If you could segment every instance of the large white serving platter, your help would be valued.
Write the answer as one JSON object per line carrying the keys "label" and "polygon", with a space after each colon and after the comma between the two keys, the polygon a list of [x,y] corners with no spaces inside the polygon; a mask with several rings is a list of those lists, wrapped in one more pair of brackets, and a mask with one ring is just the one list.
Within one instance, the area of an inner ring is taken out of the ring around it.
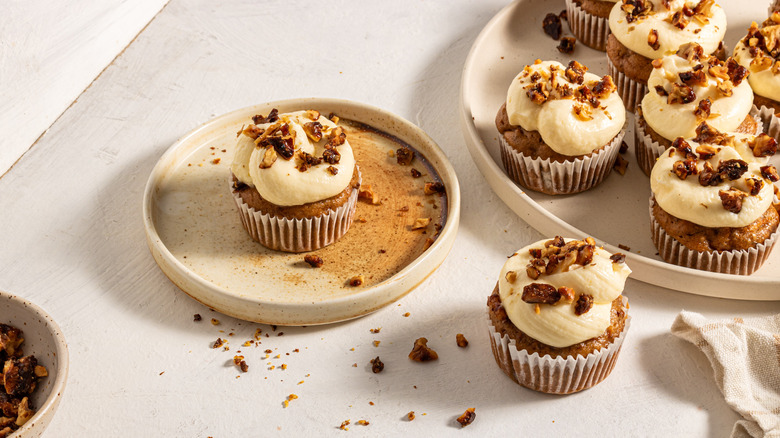
{"label": "large white serving platter", "polygon": [[[524,65],[532,63],[536,59],[554,59],[566,64],[574,58],[599,75],[607,74],[606,55],[578,43],[573,55],[564,55],[556,49],[557,43],[543,33],[541,23],[546,13],[564,10],[564,1],[519,0],[502,9],[484,28],[474,43],[464,66],[461,87],[461,124],[467,145],[475,163],[497,195],[521,218],[544,235],[592,236],[612,251],[627,252],[618,248],[619,244],[629,247],[628,260],[635,279],[683,292],[723,298],[753,300],[780,300],[780,251],[775,250],[761,269],[750,276],[736,276],[699,271],[668,264],[661,260],[651,240],[649,217],[649,181],[637,165],[631,147],[626,156],[630,163],[625,177],[614,172],[599,186],[582,194],[555,197],[524,190],[508,178],[501,163],[494,119],[499,108],[506,97],[506,91],[511,81]],[[734,2],[721,2],[729,18],[726,42],[731,48],[745,32],[751,21],[762,21],[767,15],[766,2]],[[633,118],[629,116],[629,129],[625,140],[633,146]],[[569,37],[568,27],[564,22],[564,33]]]}
{"label": "large white serving platter", "polygon": [[[341,321],[367,314],[391,303],[412,290],[437,269],[451,249],[457,232],[460,210],[460,191],[454,170],[442,151],[426,133],[408,121],[373,106],[338,99],[308,98],[271,102],[242,109],[220,116],[181,138],[160,158],[149,178],[144,197],[143,210],[147,241],[154,258],[164,273],[184,292],[213,309],[241,319],[277,325],[311,325]],[[303,262],[304,254],[290,254],[270,250],[253,241],[243,228],[229,189],[230,166],[237,133],[256,114],[266,114],[275,107],[280,113],[303,109],[315,109],[326,115],[332,112],[341,118],[361,169],[364,188],[370,184],[381,199],[380,206],[358,201],[354,224],[344,237],[330,246],[313,252],[323,258],[325,264],[317,270]],[[415,149],[417,156],[411,166],[422,172],[422,177],[413,179],[409,166],[398,166],[393,154],[400,142]],[[425,195],[422,188],[425,182],[437,180],[445,184],[447,196]],[[426,231],[411,230],[411,224],[419,217],[435,218]],[[346,280],[357,275],[366,277],[362,287],[350,287]],[[425,239],[436,237],[427,250]],[[437,236],[434,223],[443,225]]]}

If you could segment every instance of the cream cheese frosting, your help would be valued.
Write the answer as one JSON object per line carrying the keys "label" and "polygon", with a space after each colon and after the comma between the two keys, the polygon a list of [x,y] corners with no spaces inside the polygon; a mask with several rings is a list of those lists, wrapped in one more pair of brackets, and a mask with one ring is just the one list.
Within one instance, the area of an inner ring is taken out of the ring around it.
{"label": "cream cheese frosting", "polygon": [[[347,140],[333,148],[341,156],[336,163],[323,160],[301,172],[302,152],[316,158],[322,157],[328,143],[328,135],[338,129],[337,125],[327,118],[314,111],[299,111],[278,115],[278,120],[250,126],[250,131],[260,132],[286,125],[292,137],[294,153],[290,160],[278,155],[270,166],[262,164],[268,148],[255,144],[255,138],[247,134],[247,129],[240,134],[235,150],[231,170],[240,183],[256,188],[263,199],[280,206],[294,206],[319,201],[337,195],[347,187],[352,177],[355,166],[355,160],[351,146]],[[304,125],[315,122],[321,124],[322,140],[315,141],[307,135]]]}
{"label": "cream cheese frosting", "polygon": [[[706,56],[703,60],[685,58],[674,53],[663,57],[660,61],[656,60],[648,82],[648,92],[644,97],[641,104],[642,114],[648,125],[661,136],[669,140],[679,137],[690,138],[694,136],[696,127],[704,120],[719,131],[734,131],[744,120],[751,110],[753,103],[753,92],[749,83],[742,79],[738,85],[731,88],[731,95],[727,96],[717,87],[724,82],[724,78],[716,76],[710,73],[711,66]],[[686,84],[681,80],[681,75],[694,73],[697,68],[704,73],[705,83],[689,82],[695,98],[687,103],[676,101],[669,103],[671,94],[675,85],[681,86]],[[696,111],[702,101],[707,99],[710,101],[709,117],[704,117]],[[711,56],[711,61],[721,63]],[[724,67],[713,67],[722,71]]]}
{"label": "cream cheese frosting", "polygon": [[[669,214],[705,227],[715,228],[726,227],[737,228],[746,226],[758,219],[770,206],[774,197],[773,183],[762,176],[762,167],[766,167],[769,157],[755,157],[749,143],[755,142],[755,137],[741,134],[734,134],[733,146],[711,145],[710,153],[718,151],[708,158],[700,153],[691,154],[696,171],[683,179],[673,169],[686,159],[686,155],[673,147],[669,148],[656,162],[651,173],[651,189],[657,204]],[[740,160],[746,164],[747,170],[738,178],[733,180],[727,178],[704,185],[699,181],[706,162],[717,171],[721,163],[725,163],[729,160]],[[738,212],[730,211],[720,194],[731,189],[739,190],[741,198],[741,207]],[[704,143],[692,140],[685,141],[693,151],[702,151],[698,147]],[[752,189],[756,184],[760,184],[760,189],[751,194]],[[772,141],[765,136],[766,141]]]}
{"label": "cream cheese frosting", "polygon": [[[700,2],[695,1],[673,0],[668,0],[669,9],[664,5],[664,0],[643,0],[643,3],[651,7],[650,11],[637,17],[632,22],[623,7],[625,1],[618,1],[609,14],[609,23],[611,32],[622,44],[631,50],[649,59],[657,59],[672,51],[676,51],[679,46],[688,42],[695,42],[701,45],[707,54],[715,52],[718,48],[726,33],[726,15],[723,9],[717,4],[711,4],[710,16],[688,17],[682,12],[684,7],[694,9]],[[681,14],[688,23],[681,29],[672,22],[675,14]],[[652,31],[657,32],[657,45],[653,46],[649,43],[649,36]],[[703,2],[710,2],[713,0],[703,0]]]}
{"label": "cream cheese frosting", "polygon": [[[610,260],[611,254],[602,248],[595,247],[592,259],[586,266],[572,265],[567,270],[548,274],[543,274],[537,279],[530,278],[526,273],[527,267],[534,258],[530,253],[530,249],[545,248],[546,239],[522,248],[507,260],[501,271],[499,282],[499,295],[508,317],[517,328],[529,336],[545,344],[559,348],[573,345],[603,334],[611,323],[610,318],[612,302],[621,295],[626,279],[631,271],[625,263]],[[576,297],[573,301],[562,299],[555,304],[537,304],[525,302],[522,298],[524,288],[533,283],[549,284],[555,288],[566,287],[573,289],[576,295],[590,295],[593,299],[593,305],[588,311],[580,315],[575,314]],[[568,243],[574,239],[563,239]],[[507,278],[515,278],[512,283]],[[538,306],[539,313],[535,313]]]}
{"label": "cream cheese frosting", "polygon": [[[739,41],[734,50],[734,57],[739,63],[750,71],[749,82],[754,92],[759,95],[780,102],[780,60],[771,57],[766,49],[767,42],[779,44],[777,38],[780,38],[780,24],[765,27],[759,29],[756,23],[753,23],[746,38]],[[754,40],[753,55],[749,46],[752,37],[757,36],[759,32],[763,38]],[[780,14],[776,17],[780,19]]]}
{"label": "cream cheese frosting", "polygon": [[[528,66],[512,81],[507,94],[506,107],[509,123],[529,131],[538,131],[546,144],[557,153],[568,156],[586,155],[607,144],[621,131],[625,122],[625,108],[619,94],[611,91],[596,100],[597,106],[584,102],[577,91],[585,85],[590,93],[602,78],[594,74],[583,72],[583,83],[572,82],[566,73],[567,67],[555,61],[538,61],[534,65]],[[544,102],[534,101],[529,94],[535,86],[541,86],[549,96]]]}

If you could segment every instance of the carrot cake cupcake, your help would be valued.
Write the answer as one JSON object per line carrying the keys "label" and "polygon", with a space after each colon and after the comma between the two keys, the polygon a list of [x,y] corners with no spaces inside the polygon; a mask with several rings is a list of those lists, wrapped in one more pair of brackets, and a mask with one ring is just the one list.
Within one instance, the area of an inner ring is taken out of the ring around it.
{"label": "carrot cake cupcake", "polygon": [[576,38],[584,44],[596,50],[605,51],[606,47],[607,37],[609,33],[609,19],[610,12],[618,0],[566,0],[567,21],[572,32]]}
{"label": "carrot cake cupcake", "polygon": [[497,113],[496,124],[499,134],[502,160],[509,176],[520,185],[533,190],[553,195],[577,193],[591,188],[603,180],[612,168],[625,132],[625,109],[610,76],[601,77],[587,72],[587,68],[574,60],[566,66],[554,61],[537,61],[532,65],[526,66],[510,84],[506,101]]}
{"label": "carrot cake cupcake", "polygon": [[780,218],[777,205],[773,205],[775,194],[774,182],[780,179],[775,168],[768,164],[768,158],[777,151],[777,141],[765,134],[754,136],[740,134],[730,135],[721,133],[704,123],[697,130],[696,137],[687,141],[680,137],[673,142],[673,146],[658,159],[652,171],[650,211],[653,242],[666,262],[686,267],[722,273],[747,275],[759,268],[771,251]]}
{"label": "carrot cake cupcake", "polygon": [[726,15],[722,8],[712,0],[700,0],[694,4],[681,0],[620,0],[612,9],[609,16],[610,34],[607,43],[608,67],[609,74],[613,76],[627,109],[633,112],[646,92],[647,83],[652,69],[652,60],[663,57],[666,53],[675,51],[682,45],[689,42],[695,42],[703,47],[705,54],[712,54],[722,50],[721,43],[726,31]]}
{"label": "carrot cake cupcake", "polygon": [[776,139],[780,140],[780,96],[780,12],[774,12],[760,28],[757,23],[753,22],[746,37],[739,41],[734,51],[734,58],[751,72],[748,81],[754,92],[754,103],[763,123],[764,131]]}
{"label": "carrot cake cupcake", "polygon": [[603,380],[612,371],[630,322],[627,312],[627,299],[621,295],[627,278],[631,271],[625,263],[626,256],[620,253],[612,254],[597,246],[592,238],[582,240],[564,239],[558,236],[550,240],[542,240],[520,250],[507,260],[501,271],[498,283],[487,302],[491,344],[495,359],[500,368],[516,383],[537,391],[558,394],[568,394],[589,388]]}
{"label": "carrot cake cupcake", "polygon": [[679,48],[677,52],[653,61],[653,70],[649,79],[649,90],[642,100],[641,107],[635,118],[635,145],[637,161],[644,172],[649,175],[655,161],[671,144],[676,137],[690,138],[695,136],[696,127],[704,121],[717,130],[750,134],[760,133],[761,125],[751,114],[753,106],[753,92],[747,80],[748,70],[731,57],[725,63],[713,56],[706,56],[702,47],[695,43],[687,43]]}
{"label": "carrot cake cupcake", "polygon": [[257,115],[252,118],[252,123],[240,131],[232,165],[231,188],[244,227],[253,239],[271,249],[289,252],[311,251],[328,245],[339,239],[351,225],[360,184],[360,173],[344,130],[315,110],[279,114],[275,108],[267,116]]}

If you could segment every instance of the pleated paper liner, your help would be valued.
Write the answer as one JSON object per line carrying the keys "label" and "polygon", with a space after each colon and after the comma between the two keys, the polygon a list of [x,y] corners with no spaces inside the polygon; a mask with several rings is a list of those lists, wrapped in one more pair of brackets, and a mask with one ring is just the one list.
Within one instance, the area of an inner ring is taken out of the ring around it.
{"label": "pleated paper liner", "polygon": [[615,67],[615,66],[607,55],[608,73],[613,79],[617,87],[618,92],[622,99],[627,111],[634,112],[638,108],[641,103],[641,101],[647,91],[647,86],[630,78]]}
{"label": "pleated paper liner", "polygon": [[[334,210],[332,209],[316,217],[298,219],[272,216],[248,206],[232,187],[232,176],[230,180],[232,194],[240,215],[243,226],[253,239],[269,249],[294,253],[313,251],[332,244],[344,235],[351,226],[356,206],[359,189],[355,188],[345,203]],[[359,167],[357,168],[359,179],[362,183]]]}
{"label": "pleated paper liner", "polygon": [[[627,332],[630,326],[631,317],[627,315],[623,331],[608,347],[593,352],[584,357],[582,355],[553,358],[549,355],[540,356],[537,352],[530,354],[525,350],[518,350],[514,340],[506,335],[501,336],[488,316],[487,319],[492,350],[496,362],[505,374],[518,384],[533,390],[550,394],[568,394],[588,389],[604,380],[613,370]],[[628,302],[623,296],[624,304]]]}
{"label": "pleated paper liner", "polygon": [[778,232],[777,229],[763,242],[747,250],[701,252],[689,249],[669,235],[657,221],[652,211],[655,200],[651,195],[650,200],[650,212],[652,239],[662,259],[668,263],[690,268],[713,272],[738,275],[750,275],[761,266],[770,254]]}
{"label": "pleated paper liner", "polygon": [[578,41],[592,48],[603,52],[606,51],[607,38],[610,31],[608,18],[602,18],[584,11],[574,0],[566,0],[567,21],[572,32]]}
{"label": "pleated paper liner", "polygon": [[775,113],[775,109],[764,106],[757,108],[754,104],[753,110],[757,112],[758,116],[763,123],[764,131],[766,134],[780,141],[780,118]]}
{"label": "pleated paper liner", "polygon": [[[656,161],[665,151],[667,147],[660,144],[651,137],[646,131],[645,126],[639,123],[639,115],[634,116],[634,146],[636,159],[639,166],[646,175],[649,176]],[[754,107],[749,114],[756,122],[757,126],[756,135],[762,133],[764,129],[763,119],[760,115],[758,109]]]}
{"label": "pleated paper liner", "polygon": [[625,125],[620,132],[608,145],[589,156],[574,159],[562,163],[547,159],[533,158],[518,152],[507,143],[503,135],[499,135],[501,155],[505,170],[512,180],[526,188],[551,195],[558,195],[579,193],[593,187],[601,182],[611,171],[618,154],[626,130]]}

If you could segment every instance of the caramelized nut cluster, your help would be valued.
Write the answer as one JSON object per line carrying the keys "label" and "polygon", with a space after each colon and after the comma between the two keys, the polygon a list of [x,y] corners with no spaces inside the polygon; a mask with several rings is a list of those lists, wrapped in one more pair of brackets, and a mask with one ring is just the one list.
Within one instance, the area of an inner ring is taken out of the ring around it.
{"label": "caramelized nut cluster", "polygon": [[[560,235],[544,243],[544,248],[533,248],[529,250],[531,261],[526,267],[526,276],[533,280],[537,280],[543,275],[549,275],[581,268],[592,263],[596,248],[595,240],[589,237],[584,240],[572,240],[566,243]],[[549,284],[535,282],[524,286],[521,298],[525,303],[554,305],[560,302],[571,303],[576,302],[575,311],[577,315],[585,314],[592,306],[592,296],[585,294],[578,294],[573,288],[562,286],[557,288]],[[609,258],[614,263],[625,263],[625,255],[617,253]],[[511,271],[506,274],[506,280],[510,283],[514,283],[517,279],[517,272]]]}
{"label": "caramelized nut cluster", "polygon": [[[692,20],[702,25],[707,24],[713,15],[712,8],[715,4],[715,0],[700,0],[695,6],[691,7],[686,3],[666,20],[675,26],[680,29],[685,29]],[[629,23],[640,21],[654,14],[652,1],[647,0],[622,0],[621,8],[626,15],[626,21]],[[662,0],[662,6],[667,12],[672,10],[671,4],[669,0]]]}
{"label": "caramelized nut cluster", "polygon": [[765,21],[760,29],[758,24],[753,22],[746,37],[742,39],[743,44],[747,47],[750,55],[753,59],[750,64],[750,69],[755,72],[771,69],[773,74],[780,74],[780,12],[774,12],[766,22]]}
{"label": "caramelized nut cluster", "polygon": [[[701,186],[717,186],[726,181],[732,182],[740,179],[749,170],[747,161],[739,159],[719,160],[716,168],[708,161],[724,147],[732,147],[736,144],[734,137],[718,131],[703,121],[696,129],[697,136],[693,140],[700,144],[694,151],[689,143],[680,137],[674,140],[668,153],[671,158],[678,154],[682,158],[674,162],[671,170],[679,179],[684,180],[693,175],[698,175],[698,181]],[[720,190],[719,194],[723,207],[730,212],[737,213],[741,211],[744,197],[758,195],[764,185],[764,181],[757,178],[746,178],[746,184],[747,192],[733,186],[726,190]],[[751,139],[747,143],[756,157],[773,156],[777,149],[777,141],[764,133]],[[774,182],[780,179],[774,166],[769,165],[761,167],[762,178]],[[704,161],[700,170],[699,161]]]}
{"label": "caramelized nut cluster", "polygon": [[[695,101],[697,97],[694,91],[695,86],[707,86],[710,77],[715,80],[717,89],[724,98],[733,95],[734,87],[739,86],[745,78],[749,75],[749,71],[732,58],[724,62],[713,56],[705,56],[702,47],[695,43],[687,43],[679,48],[675,55],[696,64],[690,71],[681,72],[675,77],[667,73],[667,79],[672,82],[670,86],[666,87],[658,85],[653,88],[659,96],[666,96],[668,104],[687,104]],[[709,98],[700,102],[694,112],[698,121],[703,121],[710,117],[712,102]],[[664,63],[659,59],[653,61],[653,66],[660,69]]]}
{"label": "caramelized nut cluster", "polygon": [[24,341],[21,330],[15,327],[0,323],[0,436],[8,436],[25,424],[36,412],[29,397],[35,389],[39,379],[48,375],[46,368],[38,364],[36,357],[31,355],[24,356],[21,345]]}

